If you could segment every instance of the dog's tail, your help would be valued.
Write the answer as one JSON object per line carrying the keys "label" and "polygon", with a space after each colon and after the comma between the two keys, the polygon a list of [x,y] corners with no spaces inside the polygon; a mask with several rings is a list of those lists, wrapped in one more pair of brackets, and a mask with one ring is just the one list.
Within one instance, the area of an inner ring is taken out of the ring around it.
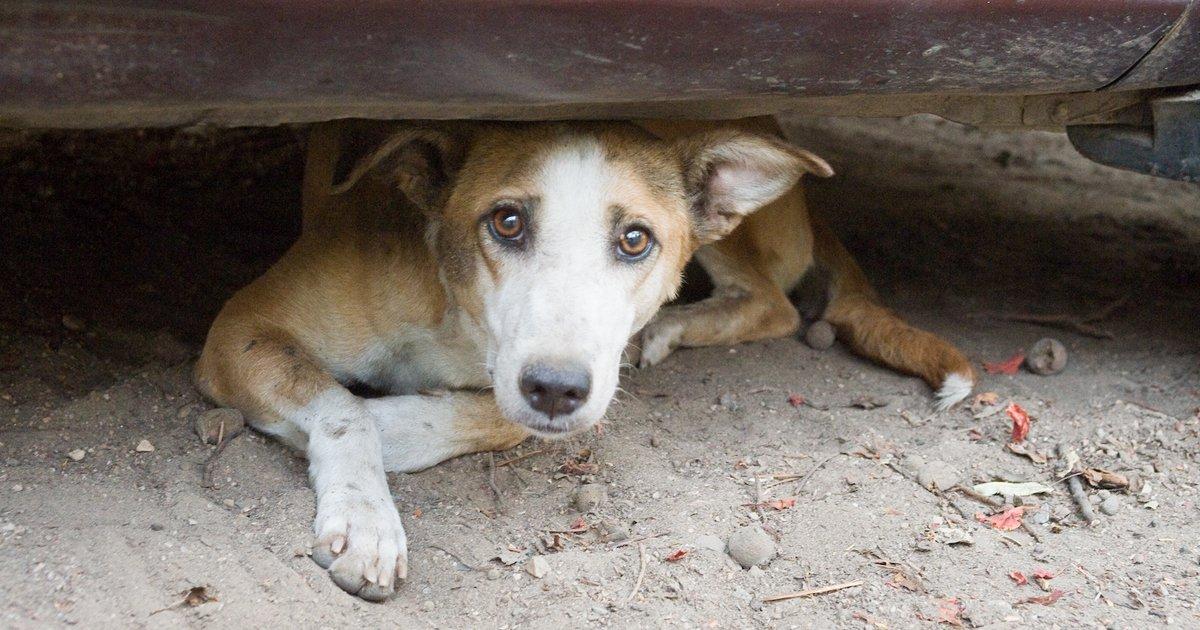
{"label": "dog's tail", "polygon": [[897,315],[883,306],[860,268],[849,253],[819,217],[813,216],[816,260],[830,272],[827,306],[823,317],[835,327],[838,337],[858,354],[896,370],[921,377],[935,390],[938,410],[947,409],[968,397],[975,383],[975,374],[970,362],[957,348],[935,335],[910,325]]}

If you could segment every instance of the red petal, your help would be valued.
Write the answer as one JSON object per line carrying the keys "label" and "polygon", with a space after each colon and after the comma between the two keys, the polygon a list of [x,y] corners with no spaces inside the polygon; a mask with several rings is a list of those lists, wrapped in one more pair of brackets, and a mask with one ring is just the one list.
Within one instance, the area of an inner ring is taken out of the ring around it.
{"label": "red petal", "polygon": [[984,370],[990,374],[1002,374],[1011,375],[1016,374],[1025,359],[1024,352],[1018,352],[1002,362],[990,363],[984,363]]}

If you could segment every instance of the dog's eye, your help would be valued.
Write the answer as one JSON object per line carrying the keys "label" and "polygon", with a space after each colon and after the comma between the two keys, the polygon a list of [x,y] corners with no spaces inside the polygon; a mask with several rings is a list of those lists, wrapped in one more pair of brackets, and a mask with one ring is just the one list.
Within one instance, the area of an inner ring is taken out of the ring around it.
{"label": "dog's eye", "polygon": [[644,257],[651,249],[653,242],[652,234],[646,228],[639,226],[633,226],[625,229],[618,239],[618,245],[619,255],[626,260],[638,260]]}
{"label": "dog's eye", "polygon": [[512,204],[502,204],[492,211],[489,223],[489,228],[495,238],[508,241],[515,241],[520,239],[525,231],[525,221],[520,208]]}

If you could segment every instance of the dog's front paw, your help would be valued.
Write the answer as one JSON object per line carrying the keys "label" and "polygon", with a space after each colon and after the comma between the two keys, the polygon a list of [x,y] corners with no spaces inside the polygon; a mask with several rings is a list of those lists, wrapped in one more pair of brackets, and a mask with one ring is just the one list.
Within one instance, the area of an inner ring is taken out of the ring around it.
{"label": "dog's front paw", "polygon": [[638,367],[644,368],[658,364],[668,356],[679,343],[684,325],[672,319],[656,319],[644,328],[641,335],[641,354],[638,360]]}
{"label": "dog's front paw", "polygon": [[312,557],[322,567],[328,569],[332,579],[341,589],[370,601],[381,601],[389,597],[394,591],[397,580],[405,580],[407,573],[407,547],[405,533],[398,513],[389,495],[376,497],[360,492],[347,493],[320,503],[314,527],[317,538]]}

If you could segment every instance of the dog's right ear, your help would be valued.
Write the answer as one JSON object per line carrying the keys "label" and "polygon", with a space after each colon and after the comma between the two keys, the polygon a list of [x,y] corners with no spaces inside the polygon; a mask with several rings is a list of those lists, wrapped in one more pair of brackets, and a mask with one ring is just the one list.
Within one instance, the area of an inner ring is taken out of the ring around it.
{"label": "dog's right ear", "polygon": [[400,191],[423,212],[435,212],[440,209],[465,158],[467,143],[466,135],[447,128],[428,126],[411,126],[396,130],[393,125],[383,132],[379,126],[366,126],[343,134],[340,154],[331,189],[332,194],[340,194],[349,190],[365,177],[377,178]]}

